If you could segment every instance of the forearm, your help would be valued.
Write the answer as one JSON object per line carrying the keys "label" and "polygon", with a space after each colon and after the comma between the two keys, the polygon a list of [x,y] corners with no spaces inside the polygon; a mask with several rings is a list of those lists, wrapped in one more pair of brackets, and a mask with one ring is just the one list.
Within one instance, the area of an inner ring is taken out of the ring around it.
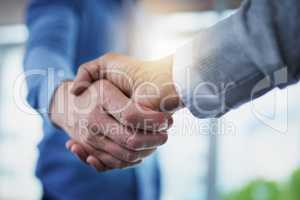
{"label": "forearm", "polygon": [[[218,117],[230,110],[261,95],[275,87],[282,87],[298,81],[298,74],[300,61],[298,56],[300,52],[298,36],[300,32],[300,26],[298,26],[294,19],[300,16],[299,4],[297,0],[280,1],[278,0],[253,0],[251,1],[246,1],[243,5],[236,13],[212,27],[201,32],[196,39],[177,51],[175,56],[174,71],[174,77],[179,92],[184,103],[192,112],[196,116],[201,118],[214,117]],[[264,78],[266,78],[267,84],[261,85]]]}
{"label": "forearm", "polygon": [[77,32],[77,20],[71,5],[70,1],[57,1],[51,2],[44,0],[39,0],[37,1],[32,1],[28,8],[27,21],[27,25],[30,33],[24,60],[24,70],[26,74],[26,78],[28,87],[28,102],[46,118],[48,117],[48,110],[51,99],[56,88],[63,80],[73,79],[74,73],[71,69],[73,62],[73,57],[75,46],[75,39]]}

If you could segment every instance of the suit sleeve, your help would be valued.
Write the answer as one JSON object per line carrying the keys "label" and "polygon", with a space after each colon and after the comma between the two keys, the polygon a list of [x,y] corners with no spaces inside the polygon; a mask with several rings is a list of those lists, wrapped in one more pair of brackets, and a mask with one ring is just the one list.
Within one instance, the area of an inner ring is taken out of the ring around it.
{"label": "suit sleeve", "polygon": [[205,30],[201,31],[197,37],[176,51],[173,69],[173,77],[179,93],[183,102],[197,118],[210,118],[219,117],[231,110],[262,95],[276,87],[283,88],[299,81],[300,62],[300,26],[297,20],[300,16],[300,4],[298,0],[247,0],[242,5],[234,14]]}
{"label": "suit sleeve", "polygon": [[28,94],[27,99],[30,105],[40,113],[46,121],[49,121],[48,114],[48,108],[51,101],[51,98],[56,88],[62,81],[74,78],[74,72],[71,67],[74,63],[74,54],[76,43],[76,39],[78,31],[78,16],[74,1],[68,0],[33,0],[28,4],[26,22],[29,32],[29,38],[27,44],[24,62],[24,68],[28,89]]}

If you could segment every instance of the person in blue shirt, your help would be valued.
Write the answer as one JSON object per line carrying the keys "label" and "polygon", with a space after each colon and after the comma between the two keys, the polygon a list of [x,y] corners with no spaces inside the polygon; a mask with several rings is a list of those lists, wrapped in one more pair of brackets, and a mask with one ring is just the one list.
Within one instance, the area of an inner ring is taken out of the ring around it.
{"label": "person in blue shirt", "polygon": [[160,182],[159,169],[156,157],[152,156],[139,167],[101,173],[82,163],[67,150],[65,146],[68,136],[63,129],[57,127],[49,120],[48,109],[55,89],[64,81],[74,79],[79,66],[83,63],[93,59],[109,51],[122,51],[122,48],[115,48],[114,41],[118,41],[118,44],[126,43],[124,36],[122,41],[117,39],[117,35],[126,35],[126,9],[131,1],[113,0],[108,1],[102,0],[32,0],[28,3],[26,21],[29,33],[24,62],[24,70],[27,75],[28,95],[27,99],[30,105],[38,111],[43,117],[43,128],[44,136],[38,147],[39,151],[39,158],[37,163],[36,174],[41,182],[43,190],[43,200],[87,200],[111,199],[134,200],[138,199],[145,200],[159,199]]}

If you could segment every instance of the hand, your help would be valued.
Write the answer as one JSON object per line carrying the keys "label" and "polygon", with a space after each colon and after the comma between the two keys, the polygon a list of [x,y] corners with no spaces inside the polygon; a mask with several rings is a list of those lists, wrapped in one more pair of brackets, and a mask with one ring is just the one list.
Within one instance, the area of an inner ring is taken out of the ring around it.
{"label": "hand", "polygon": [[175,88],[172,78],[172,71],[173,57],[171,56],[155,61],[144,62],[124,56],[110,53],[103,56],[95,60],[82,65],[80,67],[72,89],[73,94],[78,95],[86,89],[95,81],[102,79],[107,79],[121,90],[134,101],[139,104],[155,110],[164,111],[174,111],[174,110],[182,107],[180,100]]}
{"label": "hand", "polygon": [[[167,128],[172,121],[170,117],[161,112],[153,111],[132,101],[121,92],[116,87],[106,80],[100,80],[91,84],[88,89],[83,92],[79,95],[75,96],[70,92],[73,82],[65,82],[59,86],[52,101],[50,117],[53,122],[67,132],[72,139],[67,144],[71,151],[79,156],[84,161],[94,166],[100,171],[117,168],[122,168],[137,164],[145,157],[152,153],[158,146],[165,143],[167,139],[167,134],[162,130]],[[153,130],[157,132],[148,132]]]}
{"label": "hand", "polygon": [[[147,62],[143,62],[125,56],[109,53],[95,60],[82,65],[80,67],[72,89],[72,94],[79,95],[84,91],[94,82],[100,79],[106,79],[108,80],[120,89],[135,102],[139,105],[143,105],[154,110],[167,111],[168,115],[171,115],[174,110],[182,107],[181,103],[175,89],[172,78],[172,56],[157,61]],[[73,140],[67,142],[67,147],[77,149],[77,152],[83,152],[84,148]]]}

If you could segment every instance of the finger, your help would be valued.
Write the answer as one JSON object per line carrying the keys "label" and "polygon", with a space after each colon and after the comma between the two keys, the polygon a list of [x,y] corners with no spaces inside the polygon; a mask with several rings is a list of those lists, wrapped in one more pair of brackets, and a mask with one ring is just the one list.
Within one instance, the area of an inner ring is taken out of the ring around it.
{"label": "finger", "polygon": [[[91,83],[102,78],[106,78],[106,72],[108,68],[111,69],[119,65],[114,65],[121,59],[121,62],[123,62],[122,60],[128,60],[129,58],[118,54],[112,53],[107,53],[99,58],[89,62],[81,65],[78,70],[76,77],[74,81],[74,84],[71,90],[71,91],[74,95],[78,95],[88,88]],[[109,62],[112,61],[114,62]]]}
{"label": "finger", "polygon": [[68,140],[65,144],[66,148],[71,151],[72,146],[76,144],[79,145],[79,143],[75,140],[71,138],[71,139]]}
{"label": "finger", "polygon": [[71,146],[76,143],[75,142],[75,141],[71,139],[69,140],[65,143],[65,147],[69,150],[71,150]]}
{"label": "finger", "polygon": [[74,95],[79,95],[85,90],[95,81],[100,79],[100,63],[95,60],[81,65],[78,70],[76,77],[73,83],[73,85],[71,91]]}
{"label": "finger", "polygon": [[[103,171],[107,170],[107,167],[92,156],[89,156],[87,152],[85,151],[85,147],[78,142],[72,139],[70,139],[66,144],[72,153],[78,156],[83,162],[88,164],[94,167],[98,171]],[[79,152],[84,152],[84,154],[82,153]]]}
{"label": "finger", "polygon": [[[115,143],[111,140],[105,137],[95,137],[95,141],[94,139],[93,142],[89,142],[89,144],[93,147],[98,150],[102,150],[106,152],[116,158],[126,162],[133,163],[146,157],[153,153],[156,149],[157,148],[151,149],[136,151],[135,151],[122,147],[122,146]],[[75,143],[76,145],[81,147],[83,149],[85,148],[78,143]]]}
{"label": "finger", "polygon": [[87,157],[86,161],[89,165],[94,167],[98,172],[102,171],[106,171],[108,168],[96,158],[93,156],[88,156],[88,159]]}
{"label": "finger", "polygon": [[[105,138],[105,137],[109,138],[112,142],[122,146],[130,150],[139,151],[139,150],[152,149],[157,147],[165,143],[168,139],[168,135],[164,132],[151,133],[145,132],[138,130],[129,129],[119,123],[113,118],[105,113],[99,108],[98,110],[94,110],[91,114],[88,120],[88,134],[84,136],[82,142],[86,142],[92,144],[97,148],[107,148],[106,145],[111,144],[109,147],[111,149],[113,144]],[[116,150],[116,146],[113,146],[114,150]]]}
{"label": "finger", "polygon": [[71,147],[70,151],[74,154],[78,156],[78,157],[81,161],[86,162],[86,160],[88,156],[89,155],[85,152],[84,148],[83,148],[79,145],[75,144],[74,143]]}
{"label": "finger", "polygon": [[136,151],[125,148],[115,143],[109,139],[107,138],[102,138],[98,140],[96,136],[95,141],[96,142],[90,143],[89,143],[91,146],[98,150],[102,150],[106,152],[114,157],[118,159],[126,162],[133,163],[146,157],[153,153],[156,149],[157,148]]}
{"label": "finger", "polygon": [[140,160],[132,163],[126,162],[116,159],[110,155],[106,153],[102,152],[98,152],[98,156],[97,154],[98,159],[102,162],[110,169],[123,169],[128,167],[131,166],[139,164],[142,161]]}
{"label": "finger", "polygon": [[84,145],[84,146],[90,154],[91,155],[98,159],[98,161],[99,161],[104,164],[107,169],[119,169],[124,168],[129,166],[134,165],[140,162],[141,161],[139,161],[132,163],[125,162],[121,160],[117,159],[109,154],[105,152],[100,150],[96,150],[96,149],[88,145]]}
{"label": "finger", "polygon": [[116,87],[106,80],[101,80],[96,84],[96,88],[101,91],[99,91],[100,96],[99,101],[105,111],[106,111],[122,124],[129,127],[141,129],[151,131],[160,131],[168,129],[172,120],[170,120],[170,116],[162,112],[154,111],[136,103],[130,99],[125,95]]}

